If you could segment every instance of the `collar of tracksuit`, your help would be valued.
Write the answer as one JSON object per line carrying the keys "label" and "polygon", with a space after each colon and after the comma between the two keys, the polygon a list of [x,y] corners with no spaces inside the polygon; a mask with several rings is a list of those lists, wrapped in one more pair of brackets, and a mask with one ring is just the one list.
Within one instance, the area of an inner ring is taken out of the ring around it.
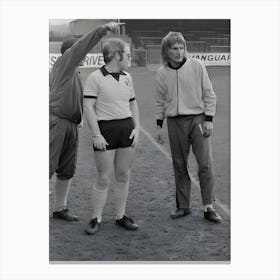
{"label": "collar of tracksuit", "polygon": [[184,57],[180,65],[176,67],[173,67],[170,63],[169,61],[168,66],[172,69],[176,70],[182,67],[185,63],[187,61],[186,57]]}

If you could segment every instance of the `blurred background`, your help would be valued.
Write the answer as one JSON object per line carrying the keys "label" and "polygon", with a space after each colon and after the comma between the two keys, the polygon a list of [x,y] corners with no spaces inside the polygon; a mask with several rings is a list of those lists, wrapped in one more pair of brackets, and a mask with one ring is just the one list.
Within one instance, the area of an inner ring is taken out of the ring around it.
{"label": "blurred background", "polygon": [[[98,57],[92,54],[101,54],[102,44],[106,39],[113,37],[118,37],[130,44],[132,57],[132,66],[137,67],[144,67],[157,68],[161,62],[160,57],[160,46],[162,38],[170,31],[182,32],[187,42],[187,49],[190,54],[196,54],[197,58],[201,58],[204,54],[204,61],[210,63],[217,65],[229,65],[230,59],[230,20],[226,19],[50,19],[49,24],[49,40],[50,66],[53,64],[60,52],[60,44],[66,39],[74,37],[78,38],[101,25],[111,21],[125,22],[125,25],[120,26],[119,30],[115,33],[111,33],[104,37],[92,50],[89,55],[92,59],[87,59],[85,67],[99,67],[103,64],[102,59],[98,61]],[[99,65],[95,64],[97,60]]]}

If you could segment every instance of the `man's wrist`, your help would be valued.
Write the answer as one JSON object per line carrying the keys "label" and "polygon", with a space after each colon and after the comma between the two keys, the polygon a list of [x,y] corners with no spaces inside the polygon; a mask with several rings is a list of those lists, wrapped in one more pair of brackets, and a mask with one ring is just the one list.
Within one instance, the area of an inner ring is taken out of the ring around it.
{"label": "man's wrist", "polygon": [[103,135],[100,134],[97,134],[93,135],[93,138],[99,137]]}
{"label": "man's wrist", "polygon": [[107,31],[110,31],[110,26],[109,28],[108,24],[104,24],[106,25],[102,25],[101,28],[101,32],[103,35],[107,33]]}

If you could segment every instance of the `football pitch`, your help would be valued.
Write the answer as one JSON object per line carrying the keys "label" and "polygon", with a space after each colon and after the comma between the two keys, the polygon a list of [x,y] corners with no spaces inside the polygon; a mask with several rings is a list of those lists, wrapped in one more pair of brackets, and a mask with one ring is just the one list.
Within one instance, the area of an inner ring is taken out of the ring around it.
{"label": "football pitch", "polygon": [[[214,134],[212,138],[212,143],[215,175],[216,201],[215,207],[223,219],[223,224],[213,224],[203,219],[203,212],[195,161],[191,154],[189,163],[192,176],[192,214],[177,220],[173,220],[168,217],[175,208],[175,183],[167,134],[166,121],[164,122],[165,142],[163,146],[157,144],[153,138],[155,131],[154,105],[155,95],[155,72],[144,68],[131,68],[129,72],[132,76],[140,114],[141,130],[139,143],[136,149],[136,156],[131,172],[130,188],[127,205],[127,214],[131,216],[140,227],[136,232],[127,231],[114,225],[114,207],[113,203],[114,189],[112,184],[104,211],[100,230],[95,236],[86,236],[84,231],[91,216],[91,188],[96,179],[96,173],[91,135],[85,120],[84,127],[80,129],[80,138],[77,168],[75,175],[72,180],[68,203],[69,209],[80,217],[80,221],[76,223],[68,223],[50,218],[54,201],[53,190],[53,179],[50,183],[49,258],[50,262],[77,262],[81,261],[98,262],[149,262],[153,261],[162,262],[195,262],[230,261],[230,67],[208,67],[208,72],[217,96],[217,112],[214,122]],[[86,76],[90,70],[82,70],[82,75]]]}

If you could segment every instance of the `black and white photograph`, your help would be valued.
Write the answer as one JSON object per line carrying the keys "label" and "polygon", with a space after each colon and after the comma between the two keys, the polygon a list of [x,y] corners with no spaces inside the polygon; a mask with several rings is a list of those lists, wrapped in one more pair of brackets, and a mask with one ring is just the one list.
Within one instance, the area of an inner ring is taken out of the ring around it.
{"label": "black and white photograph", "polygon": [[73,261],[137,261],[230,262],[230,19],[224,19],[156,19],[76,19],[72,20],[50,19],[50,75],[49,126],[50,218],[50,262]]}
{"label": "black and white photograph", "polygon": [[135,0],[131,1],[67,0],[49,1],[1,0],[0,5],[0,147],[0,279],[57,280],[129,280],[134,279],[175,280],[179,279],[202,280],[248,279],[261,280],[279,280],[280,238],[279,200],[280,126],[279,65],[280,25],[280,2],[276,0],[214,1],[191,0],[181,1]]}

